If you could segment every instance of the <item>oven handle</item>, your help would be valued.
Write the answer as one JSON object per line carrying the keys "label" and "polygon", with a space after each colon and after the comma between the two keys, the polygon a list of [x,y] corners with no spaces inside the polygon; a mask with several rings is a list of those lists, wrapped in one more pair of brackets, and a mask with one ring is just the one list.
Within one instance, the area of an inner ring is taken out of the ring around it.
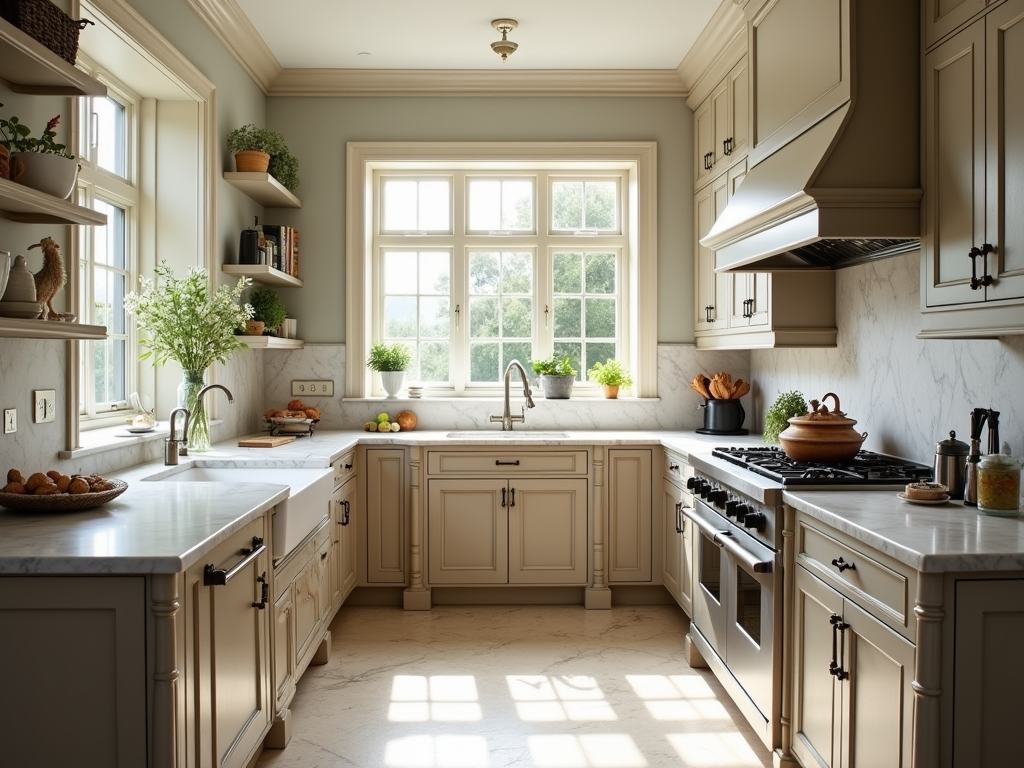
{"label": "oven handle", "polygon": [[735,558],[748,568],[752,573],[771,573],[773,568],[773,562],[769,560],[761,560],[747,550],[735,539],[730,531],[718,529],[694,513],[687,507],[682,513],[688,518],[717,545],[725,549]]}

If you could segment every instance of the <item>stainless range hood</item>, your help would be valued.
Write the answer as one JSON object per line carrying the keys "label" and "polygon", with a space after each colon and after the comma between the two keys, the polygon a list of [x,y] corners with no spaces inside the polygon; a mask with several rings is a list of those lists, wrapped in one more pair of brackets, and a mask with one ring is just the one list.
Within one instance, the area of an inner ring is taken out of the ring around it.
{"label": "stainless range hood", "polygon": [[[803,74],[757,58],[806,46],[808,31],[795,24],[765,24],[762,37],[776,36],[770,40],[758,38],[757,20],[753,20],[751,37],[759,44],[752,48],[753,140],[748,162],[752,166],[701,244],[715,251],[716,272],[754,272],[839,268],[918,249],[920,232],[919,76],[916,3],[905,4],[912,12],[897,14],[889,3],[874,0],[853,2],[852,23],[839,25],[850,57],[837,72],[832,101],[819,118],[795,120],[774,132],[792,131],[792,138],[782,142],[763,128],[764,140],[758,144],[759,120],[775,128],[770,119],[759,117],[758,102],[761,98],[761,114],[770,112],[766,94],[786,93]],[[835,98],[835,92],[849,93],[849,98]]]}

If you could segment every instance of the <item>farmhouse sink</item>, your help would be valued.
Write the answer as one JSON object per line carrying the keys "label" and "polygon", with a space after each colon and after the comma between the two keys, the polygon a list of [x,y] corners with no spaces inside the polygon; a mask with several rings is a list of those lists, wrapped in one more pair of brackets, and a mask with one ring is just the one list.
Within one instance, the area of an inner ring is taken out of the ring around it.
{"label": "farmhouse sink", "polygon": [[289,497],[277,505],[272,517],[273,537],[272,557],[275,561],[285,556],[311,532],[329,512],[329,505],[333,492],[333,472],[332,468],[258,467],[213,467],[192,465],[167,476],[146,478],[146,480],[165,482],[219,482],[266,483],[289,486]]}
{"label": "farmhouse sink", "polygon": [[568,437],[568,432],[552,432],[521,430],[502,431],[494,430],[477,430],[474,431],[450,432],[446,434],[446,438],[457,439],[489,439],[493,438],[504,439],[528,438],[539,439],[564,439]]}

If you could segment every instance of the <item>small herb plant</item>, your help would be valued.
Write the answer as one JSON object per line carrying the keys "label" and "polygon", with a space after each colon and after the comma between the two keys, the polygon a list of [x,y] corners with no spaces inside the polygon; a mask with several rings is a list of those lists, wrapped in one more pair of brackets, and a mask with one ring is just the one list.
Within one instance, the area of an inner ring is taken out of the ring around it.
{"label": "small herb plant", "polygon": [[411,362],[412,355],[408,348],[403,344],[399,342],[390,345],[383,342],[373,342],[367,362],[367,367],[374,371],[385,372],[406,371]]}
{"label": "small herb plant", "polygon": [[250,150],[264,152],[273,156],[287,151],[284,136],[279,132],[264,128],[259,128],[252,124],[247,124],[228,133],[227,142],[229,150],[233,153]]}
{"label": "small herb plant", "polygon": [[545,360],[533,359],[531,363],[534,373],[538,375],[561,376],[575,376],[577,371],[572,365],[568,354],[562,358],[557,358],[553,355]]}
{"label": "small herb plant", "polygon": [[268,170],[269,174],[290,191],[294,191],[299,186],[299,162],[286,147],[282,152],[272,155]]}
{"label": "small herb plant", "polygon": [[52,154],[70,159],[74,159],[74,155],[68,153],[66,145],[57,143],[54,129],[59,123],[60,115],[51,118],[47,123],[46,127],[39,138],[33,137],[31,129],[23,123],[15,116],[8,118],[0,118],[0,142],[11,152],[36,152],[46,154]]}
{"label": "small herb plant", "polygon": [[779,443],[779,434],[789,426],[787,419],[808,413],[808,406],[802,394],[796,390],[785,393],[781,393],[766,413],[763,434],[763,440],[767,443]]}
{"label": "small herb plant", "polygon": [[263,321],[267,331],[275,331],[280,327],[287,315],[287,311],[283,302],[276,292],[266,287],[259,287],[253,290],[249,298],[249,303],[253,309],[253,320]]}
{"label": "small herb plant", "polygon": [[633,383],[632,377],[620,361],[613,359],[608,359],[605,363],[597,362],[588,370],[588,379],[604,386],[630,387]]}

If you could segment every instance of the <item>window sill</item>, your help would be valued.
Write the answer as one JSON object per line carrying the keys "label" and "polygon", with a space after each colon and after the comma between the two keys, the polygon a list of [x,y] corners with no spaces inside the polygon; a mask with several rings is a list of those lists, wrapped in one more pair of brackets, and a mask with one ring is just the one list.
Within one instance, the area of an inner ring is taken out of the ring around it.
{"label": "window sill", "polygon": [[[74,459],[166,439],[169,434],[168,422],[158,422],[153,432],[138,434],[128,433],[125,426],[108,427],[85,431],[80,434],[80,447],[70,450],[60,450],[57,455],[61,459]],[[211,426],[221,423],[220,420],[211,420]]]}
{"label": "window sill", "polygon": [[[435,396],[416,398],[401,396],[389,398],[383,397],[348,397],[342,398],[342,402],[351,403],[420,403],[424,402],[447,403],[457,402],[461,403],[472,402],[502,403],[504,398],[500,395],[486,396],[453,396]],[[631,397],[605,398],[599,394],[595,396],[585,395],[576,396],[566,399],[553,399],[549,400],[535,393],[533,398],[537,404],[547,403],[562,404],[569,402],[592,404],[603,403],[611,404],[634,403],[655,403],[660,401],[661,397],[645,398]],[[521,391],[510,393],[514,402],[523,400]]]}

